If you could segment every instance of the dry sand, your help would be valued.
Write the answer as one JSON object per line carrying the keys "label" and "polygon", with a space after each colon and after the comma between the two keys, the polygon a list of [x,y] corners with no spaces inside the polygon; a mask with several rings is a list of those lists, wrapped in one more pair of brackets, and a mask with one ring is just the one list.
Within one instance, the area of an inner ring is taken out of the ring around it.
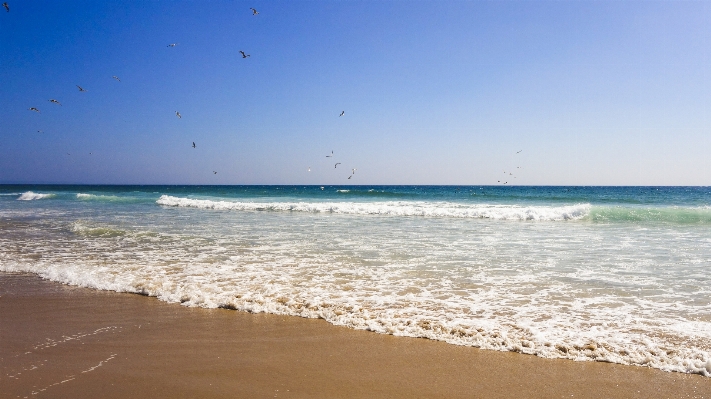
{"label": "dry sand", "polygon": [[711,398],[711,378],[612,364],[544,359],[526,355],[481,350],[421,339],[395,337],[333,326],[324,321],[263,314],[252,314],[220,309],[211,310],[188,308],[147,297],[64,286],[27,275],[0,273],[0,398],[119,398],[140,397],[163,398],[342,398],[360,397],[381,398]]}

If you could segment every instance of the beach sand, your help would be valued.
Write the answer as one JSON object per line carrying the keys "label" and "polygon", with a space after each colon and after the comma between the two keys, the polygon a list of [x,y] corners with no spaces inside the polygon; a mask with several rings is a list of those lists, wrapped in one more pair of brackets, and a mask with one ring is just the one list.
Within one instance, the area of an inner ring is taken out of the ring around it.
{"label": "beach sand", "polygon": [[163,398],[346,398],[356,397],[411,398],[711,398],[711,378],[614,364],[545,359],[527,355],[481,350],[422,339],[396,337],[338,327],[319,320],[263,314],[252,314],[229,310],[189,308],[148,297],[72,287],[46,281],[32,275],[0,273],[0,398],[117,398],[140,397]]}

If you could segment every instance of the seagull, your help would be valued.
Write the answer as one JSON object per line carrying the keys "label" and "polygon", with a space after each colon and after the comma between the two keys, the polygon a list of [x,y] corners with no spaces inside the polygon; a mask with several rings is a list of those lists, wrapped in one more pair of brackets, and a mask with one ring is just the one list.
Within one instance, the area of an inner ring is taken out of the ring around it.
{"label": "seagull", "polygon": [[320,188],[323,192],[324,188],[322,185]]}
{"label": "seagull", "polygon": [[344,116],[345,112],[346,111],[342,111],[339,116],[340,117]]}
{"label": "seagull", "polygon": [[177,117],[180,119],[182,118],[181,114],[177,111],[175,111]]}
{"label": "seagull", "polygon": [[86,92],[86,90],[80,86],[78,85],[75,86],[79,89],[80,92]]}
{"label": "seagull", "polygon": [[311,168],[309,166],[308,171],[309,172],[311,172]]}
{"label": "seagull", "polygon": [[353,175],[351,175],[347,178],[350,180],[351,179]]}
{"label": "seagull", "polygon": [[61,106],[61,103],[58,101],[54,99],[51,99],[47,101],[57,104]]}
{"label": "seagull", "polygon": [[195,142],[192,142],[192,148],[196,148],[196,146]]}
{"label": "seagull", "polygon": [[114,76],[111,77],[120,82],[121,82],[120,78],[118,78],[118,77],[114,75]]}
{"label": "seagull", "polygon": [[8,4],[9,3],[5,2],[2,5],[6,10],[8,13],[10,9]]}
{"label": "seagull", "polygon": [[240,50],[239,52],[241,53],[242,57],[242,58],[246,58],[252,56],[249,54],[245,54],[245,52]]}
{"label": "seagull", "polygon": [[335,168],[337,168],[337,165],[342,163],[336,163],[334,167]]}
{"label": "seagull", "polygon": [[38,133],[45,133],[41,130],[37,130]]}
{"label": "seagull", "polygon": [[217,174],[217,172],[215,171],[213,171],[213,174]]}
{"label": "seagull", "polygon": [[34,111],[38,113],[41,113],[40,110],[34,107],[30,107],[32,108],[29,108],[29,110]]}
{"label": "seagull", "polygon": [[353,168],[352,170],[352,174],[354,174],[357,169],[358,168]]}
{"label": "seagull", "polygon": [[517,152],[517,154],[523,151],[521,150]]}
{"label": "seagull", "polygon": [[252,10],[253,15],[256,15],[260,13],[256,10],[257,9],[252,8],[249,9]]}
{"label": "seagull", "polygon": [[333,157],[333,152],[332,150],[331,155],[327,155],[326,157]]}
{"label": "seagull", "polygon": [[168,45],[166,46],[168,47],[174,47],[179,43],[173,43]]}

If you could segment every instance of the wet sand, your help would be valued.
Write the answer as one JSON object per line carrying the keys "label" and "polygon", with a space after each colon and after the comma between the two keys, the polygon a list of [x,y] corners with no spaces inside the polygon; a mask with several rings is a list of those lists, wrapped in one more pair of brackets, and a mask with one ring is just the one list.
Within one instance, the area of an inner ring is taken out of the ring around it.
{"label": "wet sand", "polygon": [[137,295],[97,291],[52,283],[31,275],[0,273],[0,398],[116,398],[139,397],[166,398],[351,398],[355,397],[406,398],[711,398],[711,378],[614,364],[544,359],[527,355],[480,350],[421,339],[396,337],[332,326],[324,321],[263,314],[251,314],[229,310],[188,308]]}

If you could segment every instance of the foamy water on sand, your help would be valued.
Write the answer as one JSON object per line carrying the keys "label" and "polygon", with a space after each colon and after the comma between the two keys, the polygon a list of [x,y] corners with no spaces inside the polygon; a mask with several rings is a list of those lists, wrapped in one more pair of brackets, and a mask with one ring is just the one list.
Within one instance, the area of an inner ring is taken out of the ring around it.
{"label": "foamy water on sand", "polygon": [[218,307],[325,319],[334,324],[403,336],[422,337],[488,349],[514,351],[545,357],[605,361],[711,376],[711,188],[420,187],[270,187],[54,187],[0,187],[0,199],[0,270],[33,272],[51,280],[100,289],[142,293],[187,306]]}

